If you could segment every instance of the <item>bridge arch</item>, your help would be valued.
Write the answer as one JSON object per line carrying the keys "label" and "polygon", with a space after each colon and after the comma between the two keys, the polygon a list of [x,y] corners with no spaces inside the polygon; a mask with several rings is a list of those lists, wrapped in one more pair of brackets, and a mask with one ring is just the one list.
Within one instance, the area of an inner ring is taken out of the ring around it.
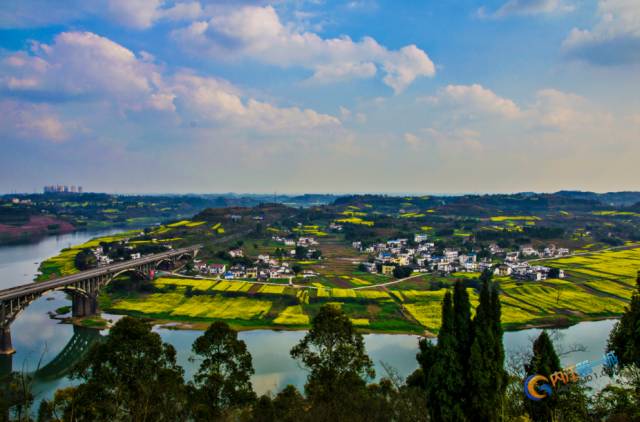
{"label": "bridge arch", "polygon": [[175,263],[181,261],[185,258],[190,259],[196,256],[198,250],[201,246],[197,245],[191,247],[174,250],[144,257],[134,260],[112,264],[107,266],[85,271],[43,282],[33,283],[0,291],[0,355],[9,355],[15,352],[11,342],[10,325],[28,305],[46,293],[53,291],[65,291],[71,295],[72,301],[73,317],[80,317],[94,315],[98,312],[97,297],[99,290],[113,281],[117,276],[127,273],[134,273],[148,279],[151,271],[163,262]]}
{"label": "bridge arch", "polygon": [[100,287],[104,287],[109,284],[115,279],[121,275],[128,273],[135,274],[139,276],[143,279],[150,279],[148,271],[143,271],[142,269],[135,267],[131,267],[133,268],[124,269],[113,274],[109,276],[106,280]]}

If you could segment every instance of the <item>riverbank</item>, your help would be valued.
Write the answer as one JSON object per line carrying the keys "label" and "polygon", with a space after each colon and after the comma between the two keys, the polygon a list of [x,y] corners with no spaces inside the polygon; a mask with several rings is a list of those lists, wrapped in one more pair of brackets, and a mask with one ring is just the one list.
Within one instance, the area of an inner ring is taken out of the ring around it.
{"label": "riverbank", "polygon": [[54,217],[46,216],[30,216],[29,219],[22,224],[18,225],[0,224],[0,246],[13,245],[24,243],[31,243],[36,242],[48,236],[54,236],[73,232],[77,230],[75,226],[68,222]]}

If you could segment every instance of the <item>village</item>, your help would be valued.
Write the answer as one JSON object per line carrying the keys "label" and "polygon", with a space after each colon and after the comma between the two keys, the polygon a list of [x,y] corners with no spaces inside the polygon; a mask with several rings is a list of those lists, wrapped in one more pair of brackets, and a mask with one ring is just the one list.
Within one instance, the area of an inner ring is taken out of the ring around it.
{"label": "village", "polygon": [[251,260],[245,254],[242,248],[234,248],[227,251],[228,257],[232,261],[242,261],[229,266],[221,263],[208,263],[203,260],[194,260],[194,269],[204,275],[208,275],[227,280],[242,279],[252,279],[264,281],[271,279],[291,279],[296,276],[307,278],[317,276],[316,272],[309,270],[304,270],[300,265],[288,263],[285,259],[310,260],[322,260],[322,254],[320,250],[314,247],[319,243],[312,237],[301,237],[294,239],[273,236],[271,240],[293,248],[287,252],[284,248],[277,248],[273,256],[266,254],[259,254],[255,260]]}
{"label": "village", "polygon": [[433,272],[445,275],[457,272],[482,272],[489,269],[493,269],[495,275],[504,277],[511,276],[520,280],[540,281],[549,278],[564,278],[563,271],[539,265],[532,265],[527,261],[542,258],[554,258],[570,255],[569,249],[549,245],[540,251],[529,245],[521,246],[518,251],[505,251],[496,244],[492,244],[485,250],[482,258],[478,258],[478,252],[464,253],[455,248],[445,248],[439,251],[434,242],[429,242],[427,234],[415,234],[412,243],[407,238],[390,240],[384,243],[377,243],[364,248],[361,241],[352,242],[352,247],[361,252],[369,254],[369,260],[359,265],[362,269],[370,273],[380,273],[384,275],[392,275],[397,274],[396,267],[407,267],[418,272]]}
{"label": "village", "polygon": [[[537,259],[556,258],[570,255],[570,250],[566,248],[559,248],[552,244],[537,249],[529,245],[523,245],[517,250],[506,250],[493,243],[481,250],[474,247],[471,252],[451,247],[439,249],[427,234],[417,233],[412,239],[404,238],[390,240],[365,246],[361,241],[353,241],[350,246],[363,255],[362,259],[354,262],[362,272],[398,278],[407,277],[414,273],[435,273],[442,276],[463,272],[476,273],[491,270],[496,276],[513,278],[519,280],[539,281],[549,278],[564,278],[563,270],[534,264]],[[260,254],[256,257],[247,256],[241,247],[229,249],[226,257],[231,264],[215,263],[198,260],[194,261],[194,268],[198,273],[226,280],[243,279],[252,279],[262,281],[273,279],[290,279],[294,277],[313,278],[319,274],[298,264],[299,261],[314,262],[323,260],[318,240],[310,236],[285,236],[275,235],[270,239],[283,245],[272,254]]]}

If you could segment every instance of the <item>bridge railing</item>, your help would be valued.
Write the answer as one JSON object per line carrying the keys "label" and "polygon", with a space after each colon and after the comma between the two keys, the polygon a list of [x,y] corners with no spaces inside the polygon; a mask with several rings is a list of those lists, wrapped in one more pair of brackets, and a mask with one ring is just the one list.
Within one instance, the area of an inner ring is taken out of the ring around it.
{"label": "bridge railing", "polygon": [[28,294],[35,294],[62,287],[79,281],[110,274],[147,264],[153,263],[167,258],[171,258],[177,256],[187,253],[192,253],[200,249],[201,245],[172,250],[127,261],[109,265],[46,281],[40,282],[34,282],[8,289],[0,290],[0,301],[13,299]]}

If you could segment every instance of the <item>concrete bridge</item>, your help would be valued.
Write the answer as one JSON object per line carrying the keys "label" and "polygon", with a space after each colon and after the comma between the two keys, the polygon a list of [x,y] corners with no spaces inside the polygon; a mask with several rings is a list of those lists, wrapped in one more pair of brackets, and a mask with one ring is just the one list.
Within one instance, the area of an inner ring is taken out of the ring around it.
{"label": "concrete bridge", "polygon": [[99,291],[120,275],[127,273],[134,274],[146,279],[152,278],[156,269],[163,268],[176,268],[182,261],[195,258],[201,245],[190,247],[177,249],[132,260],[117,263],[42,282],[31,283],[0,291],[0,355],[10,355],[16,352],[12,346],[10,328],[11,324],[28,305],[44,294],[53,291],[64,291],[72,297],[72,317],[82,317],[94,315],[99,312],[97,299]]}

